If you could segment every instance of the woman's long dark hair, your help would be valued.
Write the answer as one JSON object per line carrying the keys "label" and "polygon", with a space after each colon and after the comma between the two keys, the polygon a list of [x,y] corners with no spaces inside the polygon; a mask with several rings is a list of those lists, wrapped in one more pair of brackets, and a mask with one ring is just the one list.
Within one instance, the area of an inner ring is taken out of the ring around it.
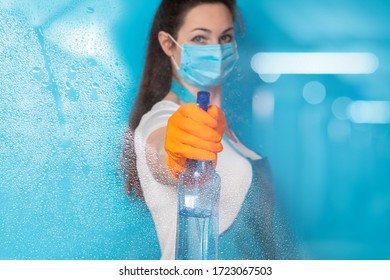
{"label": "woman's long dark hair", "polygon": [[127,131],[125,135],[125,140],[122,161],[122,167],[124,172],[127,191],[129,195],[135,195],[136,198],[143,198],[143,195],[137,170],[136,161],[136,156],[134,142],[134,131],[138,125],[143,115],[149,111],[153,105],[162,100],[169,91],[172,80],[172,70],[170,58],[163,51],[158,40],[158,32],[164,31],[170,34],[176,39],[178,31],[182,25],[186,13],[192,8],[200,4],[211,3],[221,3],[227,6],[235,21],[236,15],[236,0],[162,0],[162,1],[155,14],[150,33],[149,38],[145,64],[143,72],[142,79],[137,98],[134,105],[129,119]]}

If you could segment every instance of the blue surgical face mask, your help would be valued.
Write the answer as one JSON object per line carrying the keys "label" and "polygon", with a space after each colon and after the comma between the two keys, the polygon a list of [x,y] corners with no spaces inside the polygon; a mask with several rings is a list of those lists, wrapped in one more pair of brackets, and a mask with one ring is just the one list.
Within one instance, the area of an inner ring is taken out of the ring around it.
{"label": "blue surgical face mask", "polygon": [[234,67],[238,58],[237,46],[235,42],[225,44],[211,45],[180,45],[169,35],[173,42],[181,48],[181,63],[180,68],[173,57],[172,58],[175,65],[179,76],[187,83],[201,89],[207,89],[216,86],[221,85],[225,78],[230,74]]}

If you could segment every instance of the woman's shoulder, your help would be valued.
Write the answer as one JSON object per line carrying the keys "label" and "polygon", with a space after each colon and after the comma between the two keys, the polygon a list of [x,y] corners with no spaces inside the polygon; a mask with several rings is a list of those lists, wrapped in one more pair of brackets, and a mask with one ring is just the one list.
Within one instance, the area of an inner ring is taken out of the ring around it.
{"label": "woman's shoulder", "polygon": [[180,106],[180,105],[173,101],[165,99],[162,100],[153,105],[152,109],[148,112],[151,113],[157,113],[163,111],[176,111]]}
{"label": "woman's shoulder", "polygon": [[181,106],[174,102],[167,100],[162,100],[153,105],[150,111],[143,115],[139,124],[136,131],[140,132],[143,138],[147,137],[154,131],[162,127],[165,127],[170,116]]}
{"label": "woman's shoulder", "polygon": [[240,154],[246,158],[253,160],[259,160],[263,158],[262,155],[244,145],[239,139],[232,129],[228,126],[227,127],[225,131],[224,140]]}
{"label": "woman's shoulder", "polygon": [[150,111],[148,111],[143,117],[142,116],[141,123],[146,121],[156,119],[154,118],[168,117],[174,113],[179,107],[179,105],[174,102],[167,100],[162,100],[153,105],[153,106]]}

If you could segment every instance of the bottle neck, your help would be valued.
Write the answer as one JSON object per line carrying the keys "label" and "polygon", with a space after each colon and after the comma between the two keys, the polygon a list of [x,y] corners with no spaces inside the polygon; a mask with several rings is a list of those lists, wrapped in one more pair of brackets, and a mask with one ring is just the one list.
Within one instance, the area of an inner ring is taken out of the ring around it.
{"label": "bottle neck", "polygon": [[188,159],[187,163],[188,163],[187,169],[188,168],[195,168],[200,171],[201,170],[213,170],[214,168],[213,161],[206,161],[200,160]]}

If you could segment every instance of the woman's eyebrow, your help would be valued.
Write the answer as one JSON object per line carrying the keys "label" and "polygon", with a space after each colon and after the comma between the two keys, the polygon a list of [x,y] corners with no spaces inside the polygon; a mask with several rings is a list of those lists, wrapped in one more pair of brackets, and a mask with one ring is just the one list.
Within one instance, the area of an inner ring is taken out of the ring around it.
{"label": "woman's eyebrow", "polygon": [[229,28],[222,32],[222,34],[229,32],[229,31],[234,30],[234,27],[229,27]]}
{"label": "woman's eyebrow", "polygon": [[[206,28],[198,27],[193,29],[189,32],[199,31],[203,31],[208,33],[212,33],[212,31]],[[234,27],[230,27],[228,28],[222,32],[222,34],[226,33],[232,30],[234,30]]]}
{"label": "woman's eyebrow", "polygon": [[211,30],[210,30],[206,28],[205,28],[197,27],[199,28],[195,28],[190,31],[191,32],[198,31],[202,31],[206,32],[211,33]]}

